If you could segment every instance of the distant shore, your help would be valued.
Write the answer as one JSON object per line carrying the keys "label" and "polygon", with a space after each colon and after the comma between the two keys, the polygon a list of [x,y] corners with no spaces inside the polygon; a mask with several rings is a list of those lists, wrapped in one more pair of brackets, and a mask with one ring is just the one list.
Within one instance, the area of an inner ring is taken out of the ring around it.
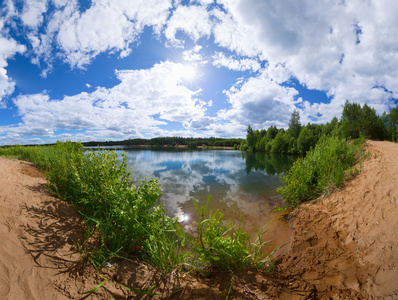
{"label": "distant shore", "polygon": [[[99,146],[102,148],[110,148],[108,149],[117,148],[152,148],[173,149],[173,148],[180,149],[189,149],[196,150],[194,149],[211,150],[232,150],[233,148],[234,147],[216,146],[210,146],[204,145],[198,146],[194,148],[189,148],[189,145],[173,145],[175,146],[167,145],[113,145],[111,146]],[[88,148],[94,149],[98,147],[90,146],[85,146]]]}

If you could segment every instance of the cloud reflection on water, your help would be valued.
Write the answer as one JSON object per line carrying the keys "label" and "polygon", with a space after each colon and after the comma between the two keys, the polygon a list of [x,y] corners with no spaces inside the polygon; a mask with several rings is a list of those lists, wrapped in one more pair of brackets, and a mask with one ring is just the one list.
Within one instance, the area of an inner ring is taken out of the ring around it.
{"label": "cloud reflection on water", "polygon": [[[218,209],[223,212],[226,218],[237,219],[242,216],[248,216],[252,223],[267,216],[275,204],[280,205],[280,200],[275,191],[281,184],[276,174],[268,175],[265,167],[264,158],[264,153],[257,157],[247,157],[248,154],[238,151],[219,150],[205,151],[167,151],[145,150],[127,150],[126,154],[128,158],[128,168],[132,167],[132,182],[136,183],[145,177],[157,176],[163,188],[163,192],[160,201],[164,206],[168,214],[172,216],[179,216],[194,221],[196,214],[192,201],[196,198],[200,205],[204,205],[209,194],[213,197],[208,210],[214,210]],[[272,156],[271,170],[277,170],[291,164],[283,157]]]}

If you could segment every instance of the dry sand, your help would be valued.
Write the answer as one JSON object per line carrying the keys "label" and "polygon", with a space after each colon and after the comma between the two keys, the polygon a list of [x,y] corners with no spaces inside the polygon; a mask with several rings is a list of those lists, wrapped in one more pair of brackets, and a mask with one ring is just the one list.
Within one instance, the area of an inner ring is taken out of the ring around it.
{"label": "dry sand", "polygon": [[[160,298],[187,299],[224,299],[233,281],[229,299],[398,299],[398,144],[371,141],[368,149],[372,155],[363,164],[361,173],[332,195],[317,203],[301,205],[289,217],[289,225],[293,233],[292,241],[279,258],[280,264],[274,273],[252,270],[233,273],[215,272],[208,276],[192,275],[163,277],[150,267],[138,262],[124,261],[102,270],[106,278],[136,289],[144,289],[156,285],[152,292],[164,294]],[[0,299],[91,299],[141,299],[149,296],[133,293],[108,281],[94,294],[87,296],[80,294],[93,288],[103,280],[89,264],[82,262],[75,243],[84,244],[83,225],[79,216],[72,207],[48,194],[45,187],[46,182],[43,174],[30,165],[19,161],[0,158]]]}

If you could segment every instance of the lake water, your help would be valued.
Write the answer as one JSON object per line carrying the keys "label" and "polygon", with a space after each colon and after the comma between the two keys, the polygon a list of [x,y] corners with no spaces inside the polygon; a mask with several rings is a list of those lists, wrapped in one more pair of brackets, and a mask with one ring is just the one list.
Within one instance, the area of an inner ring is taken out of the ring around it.
{"label": "lake water", "polygon": [[153,176],[157,177],[162,187],[163,192],[160,201],[165,208],[168,215],[178,217],[188,232],[194,232],[194,222],[199,218],[193,204],[193,199],[197,200],[200,206],[205,205],[207,198],[211,195],[209,210],[213,212],[217,209],[223,213],[226,219],[230,219],[237,224],[240,219],[245,229],[255,232],[265,224],[275,223],[275,214],[271,212],[274,207],[284,205],[276,192],[276,188],[282,185],[278,175],[288,170],[297,158],[289,156],[271,155],[260,153],[251,153],[229,150],[170,151],[133,149],[124,149],[128,159],[128,167],[132,169],[132,182],[136,183],[145,177],[149,178]]}

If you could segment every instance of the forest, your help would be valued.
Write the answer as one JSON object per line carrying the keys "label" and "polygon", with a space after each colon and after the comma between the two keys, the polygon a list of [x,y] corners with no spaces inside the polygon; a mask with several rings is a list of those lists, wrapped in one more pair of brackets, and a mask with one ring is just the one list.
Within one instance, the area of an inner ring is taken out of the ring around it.
{"label": "forest", "polygon": [[397,141],[397,129],[398,107],[391,109],[389,113],[384,112],[381,116],[378,116],[375,109],[370,107],[366,104],[362,105],[355,103],[351,103],[347,100],[344,105],[342,115],[339,121],[335,116],[330,122],[323,124],[312,124],[302,125],[300,121],[300,116],[298,111],[294,110],[291,116],[288,129],[279,129],[275,126],[272,126],[267,129],[255,130],[249,125],[247,129],[247,133],[246,140],[240,143],[240,149],[246,151],[256,151],[270,153],[304,155],[318,143],[322,136],[336,136],[344,138],[348,140],[362,137],[377,140],[382,140]]}
{"label": "forest", "polygon": [[120,141],[108,141],[102,142],[96,141],[81,143],[85,146],[126,146],[134,146],[143,145],[155,147],[162,147],[166,146],[173,147],[179,145],[187,145],[191,149],[195,149],[203,145],[211,147],[233,147],[237,148],[245,140],[238,138],[230,138],[230,139],[210,137],[211,138],[198,138],[170,137],[156,137],[158,138],[146,139],[139,138],[135,139],[131,139]]}

